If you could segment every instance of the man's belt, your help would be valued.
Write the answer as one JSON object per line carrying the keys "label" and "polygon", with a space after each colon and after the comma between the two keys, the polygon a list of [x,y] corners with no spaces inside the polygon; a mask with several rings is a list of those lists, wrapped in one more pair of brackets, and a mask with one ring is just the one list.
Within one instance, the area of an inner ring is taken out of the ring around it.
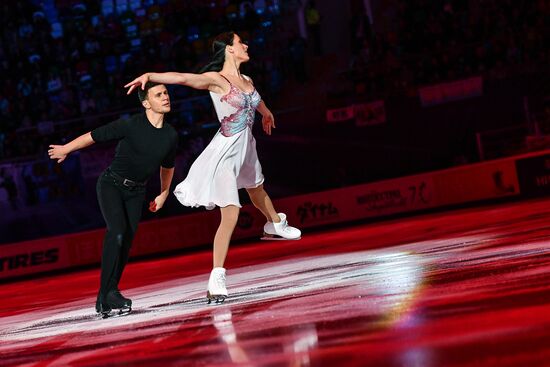
{"label": "man's belt", "polygon": [[128,179],[121,176],[113,171],[109,168],[105,171],[118,182],[124,186],[128,187],[129,188],[141,187],[145,187],[147,182],[140,182]]}

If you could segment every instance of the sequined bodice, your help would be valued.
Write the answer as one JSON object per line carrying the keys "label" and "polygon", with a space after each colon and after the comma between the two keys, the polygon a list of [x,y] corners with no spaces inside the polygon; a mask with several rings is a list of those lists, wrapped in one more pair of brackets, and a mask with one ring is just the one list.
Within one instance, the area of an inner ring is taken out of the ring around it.
{"label": "sequined bodice", "polygon": [[253,125],[255,115],[255,111],[261,101],[261,97],[255,88],[252,93],[246,93],[239,89],[230,82],[230,89],[229,93],[222,95],[210,92],[218,118],[220,122],[221,126],[220,130],[223,135],[228,137],[236,134]]}

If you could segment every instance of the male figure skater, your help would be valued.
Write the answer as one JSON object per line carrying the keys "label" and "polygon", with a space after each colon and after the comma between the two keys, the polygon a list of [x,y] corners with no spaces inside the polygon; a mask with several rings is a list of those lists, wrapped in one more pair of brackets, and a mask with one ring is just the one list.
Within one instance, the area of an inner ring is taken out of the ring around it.
{"label": "male figure skater", "polygon": [[174,171],[177,137],[175,129],[164,121],[164,114],[170,111],[170,99],[165,85],[150,82],[137,94],[145,111],[127,118],[122,118],[85,134],[64,145],[50,145],[48,152],[51,159],[56,159],[59,164],[73,151],[86,147],[96,142],[104,142],[112,140],[119,140],[114,159],[111,164],[99,177],[97,183],[97,197],[107,228],[103,245],[100,287],[96,303],[96,311],[107,318],[112,310],[117,310],[122,313],[131,311],[132,301],[121,295],[118,285],[126,263],[145,199],[146,183],[155,170],[160,166],[161,193],[150,203],[149,210],[154,212],[162,208],[168,195]]}

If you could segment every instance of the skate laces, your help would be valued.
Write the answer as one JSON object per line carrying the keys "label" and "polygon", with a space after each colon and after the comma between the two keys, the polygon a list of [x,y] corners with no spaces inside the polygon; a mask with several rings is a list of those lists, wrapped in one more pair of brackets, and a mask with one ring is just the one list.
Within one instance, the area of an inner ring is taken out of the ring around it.
{"label": "skate laces", "polygon": [[277,226],[281,228],[280,229],[284,230],[288,227],[288,223],[286,219],[282,220],[281,219],[279,223],[274,223],[273,222],[274,228],[276,224]]}
{"label": "skate laces", "polygon": [[287,220],[285,219],[286,220],[282,220],[280,223],[282,231],[287,232],[287,233],[292,232],[293,228],[289,226]]}
{"label": "skate laces", "polygon": [[226,287],[225,282],[226,282],[226,278],[225,274],[221,273],[220,273],[216,275],[215,279],[216,285],[220,288],[224,288]]}
{"label": "skate laces", "polygon": [[297,230],[297,229],[289,225],[288,224],[287,220],[286,219],[280,223],[282,223],[282,224],[281,228],[283,232],[287,233],[291,235],[295,235]]}

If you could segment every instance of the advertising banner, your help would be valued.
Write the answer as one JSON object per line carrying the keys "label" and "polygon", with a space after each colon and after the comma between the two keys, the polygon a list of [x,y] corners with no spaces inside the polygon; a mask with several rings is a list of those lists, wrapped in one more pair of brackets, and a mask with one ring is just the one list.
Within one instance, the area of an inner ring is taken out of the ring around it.
{"label": "advertising banner", "polygon": [[522,194],[531,197],[542,196],[550,194],[550,154],[546,154],[541,156],[536,156],[520,159],[516,161],[516,165],[518,174],[519,182]]}
{"label": "advertising banner", "polygon": [[1,246],[0,265],[0,279],[28,274],[66,268],[74,265],[69,252],[69,248],[63,239],[60,238],[59,241],[48,241],[40,240]]}
{"label": "advertising banner", "polygon": [[[512,158],[458,167],[440,171],[318,192],[275,200],[274,204],[278,211],[287,214],[289,223],[301,229],[359,220],[483,200],[510,197],[522,194],[529,196],[550,194],[550,154],[546,152],[537,156],[520,157],[517,162]],[[0,279],[91,264],[100,264],[102,243],[105,229],[0,246]],[[200,210],[195,213],[140,223],[130,255],[137,256],[211,244],[220,219],[219,210],[206,211]],[[265,218],[253,205],[246,205],[241,210],[233,239],[258,238],[262,235]]]}
{"label": "advertising banner", "polygon": [[385,105],[384,101],[378,101],[371,103],[359,104],[355,105],[356,126],[360,127],[363,126],[370,126],[382,124],[386,123],[386,116]]}
{"label": "advertising banner", "polygon": [[342,108],[328,110],[326,113],[327,122],[331,123],[335,123],[347,121],[355,119],[355,125],[359,127],[377,125],[382,124],[386,122],[386,117],[385,104],[383,100],[373,102],[356,104]]}
{"label": "advertising banner", "polygon": [[340,122],[350,120],[354,118],[354,110],[353,106],[349,106],[347,107],[341,108],[328,110],[326,113],[326,118],[328,123]]}
{"label": "advertising banner", "polygon": [[520,195],[519,186],[513,159],[483,163],[441,171],[434,175],[434,183],[437,187],[438,199],[438,205],[442,206],[496,198],[509,196]]}
{"label": "advertising banner", "polygon": [[473,77],[468,79],[419,88],[419,94],[421,102],[424,107],[436,105],[458,100],[480,96],[483,94],[483,85],[481,77]]}

